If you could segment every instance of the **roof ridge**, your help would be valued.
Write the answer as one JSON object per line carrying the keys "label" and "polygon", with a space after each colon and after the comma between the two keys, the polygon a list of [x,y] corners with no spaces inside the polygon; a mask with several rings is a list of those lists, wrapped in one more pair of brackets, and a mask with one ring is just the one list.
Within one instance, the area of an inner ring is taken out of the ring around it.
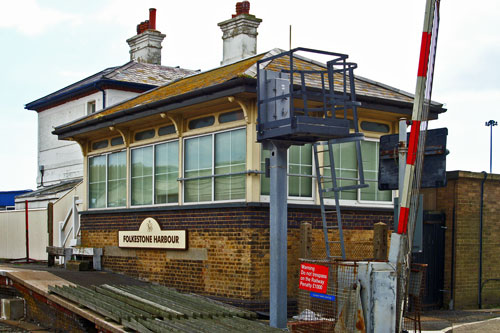
{"label": "roof ridge", "polygon": [[104,77],[110,79],[116,75],[117,73],[118,75],[120,70],[125,70],[131,67],[135,63],[132,60],[120,66],[117,66],[111,71],[102,77]]}
{"label": "roof ridge", "polygon": [[[257,62],[256,62],[245,71],[244,74],[252,77],[256,77],[257,75]],[[285,51],[279,48],[274,48],[269,51],[265,53],[261,59],[264,58],[271,57],[278,54],[285,52]],[[263,66],[266,67],[269,62],[267,62],[266,65]]]}

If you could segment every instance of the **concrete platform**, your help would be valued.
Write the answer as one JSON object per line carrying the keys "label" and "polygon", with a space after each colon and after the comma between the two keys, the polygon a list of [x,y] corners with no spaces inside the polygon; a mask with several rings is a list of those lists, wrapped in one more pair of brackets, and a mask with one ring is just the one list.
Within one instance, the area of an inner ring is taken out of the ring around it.
{"label": "concrete platform", "polygon": [[[0,264],[0,276],[4,276],[16,283],[44,297],[48,300],[55,303],[103,328],[111,332],[126,332],[122,326],[106,320],[105,318],[91,311],[78,306],[74,303],[70,302],[63,298],[49,293],[48,286],[54,286],[75,285],[75,283],[60,277],[38,266],[29,264],[23,265],[12,265]],[[95,272],[71,272],[76,274],[87,273],[92,274],[85,276],[86,280],[93,280],[92,277],[100,277],[96,281],[104,277],[93,274]],[[82,281],[83,277],[78,277],[74,276],[75,280]]]}

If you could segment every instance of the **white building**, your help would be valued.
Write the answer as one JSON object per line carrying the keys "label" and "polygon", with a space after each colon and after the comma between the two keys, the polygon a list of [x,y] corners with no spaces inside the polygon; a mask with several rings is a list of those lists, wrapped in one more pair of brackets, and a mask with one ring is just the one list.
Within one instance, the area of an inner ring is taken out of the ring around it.
{"label": "white building", "polygon": [[[26,104],[25,109],[36,111],[38,116],[38,169],[37,184],[38,190],[23,196],[22,200],[29,199],[33,203],[32,207],[45,207],[47,202],[58,198],[72,188],[71,184],[79,183],[83,176],[83,160],[81,148],[76,142],[60,141],[52,132],[55,127],[78,119],[105,108],[124,101],[140,94],[177,79],[195,73],[195,71],[175,67],[161,66],[161,44],[165,36],[156,30],[156,10],[151,8],[149,20],[140,23],[137,27],[137,34],[126,41],[130,47],[130,61],[124,65],[108,68],[48,95]],[[34,202],[38,200],[42,200],[38,205]]]}

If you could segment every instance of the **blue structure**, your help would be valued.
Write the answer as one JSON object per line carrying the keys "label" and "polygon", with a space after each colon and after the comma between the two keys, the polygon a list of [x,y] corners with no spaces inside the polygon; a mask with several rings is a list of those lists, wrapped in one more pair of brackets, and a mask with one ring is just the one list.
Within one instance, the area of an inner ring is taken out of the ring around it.
{"label": "blue structure", "polygon": [[0,191],[0,210],[5,210],[14,209],[15,203],[15,198],[16,196],[32,192],[32,190],[18,190],[14,191]]}

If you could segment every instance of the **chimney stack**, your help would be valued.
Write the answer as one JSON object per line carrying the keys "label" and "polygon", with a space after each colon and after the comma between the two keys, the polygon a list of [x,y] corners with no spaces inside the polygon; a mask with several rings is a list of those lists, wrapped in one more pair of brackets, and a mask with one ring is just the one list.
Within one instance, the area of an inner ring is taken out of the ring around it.
{"label": "chimney stack", "polygon": [[145,63],[161,65],[161,51],[162,47],[161,44],[166,35],[156,30],[156,8],[149,8],[149,20],[144,21],[137,25],[137,35],[132,37],[127,40],[130,48],[130,60]]}
{"label": "chimney stack", "polygon": [[233,14],[231,19],[221,22],[218,24],[223,33],[223,60],[221,61],[221,65],[231,64],[240,60],[256,54],[257,50],[257,29],[262,20],[250,14],[250,1],[243,1],[236,4],[236,14]]}

